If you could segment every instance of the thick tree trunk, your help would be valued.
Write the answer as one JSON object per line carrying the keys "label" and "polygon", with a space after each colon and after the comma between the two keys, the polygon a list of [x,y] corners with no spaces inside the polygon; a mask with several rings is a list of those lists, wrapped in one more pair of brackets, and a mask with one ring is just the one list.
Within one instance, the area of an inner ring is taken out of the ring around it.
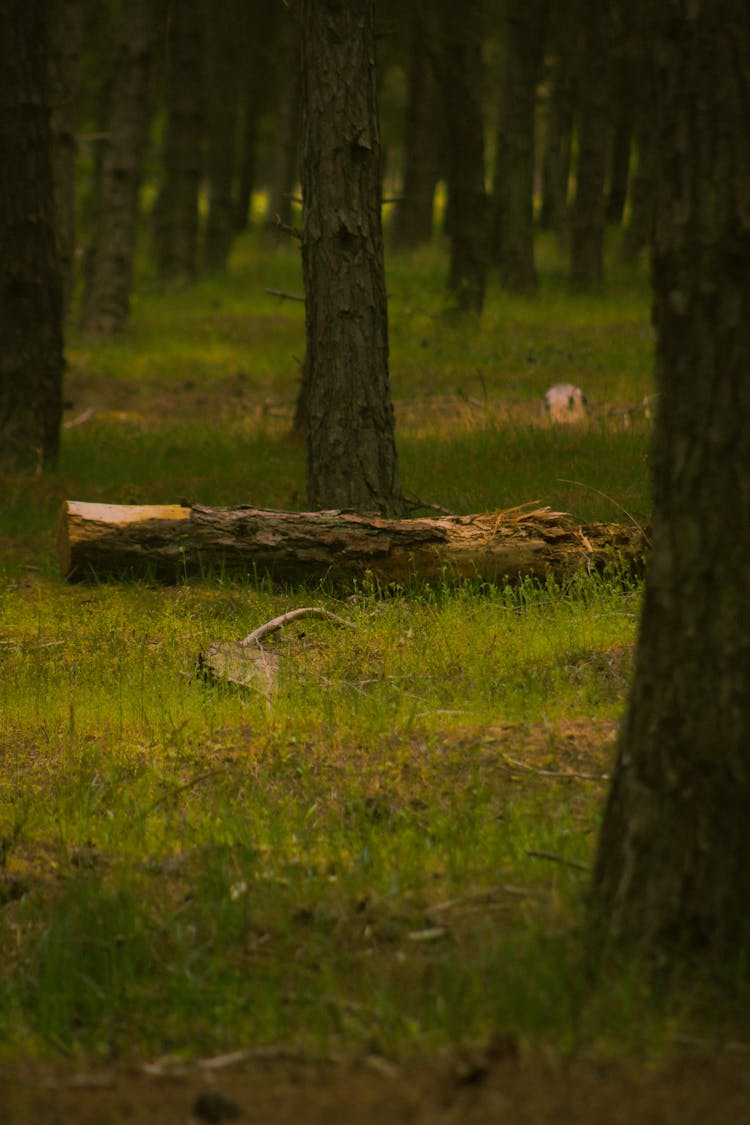
{"label": "thick tree trunk", "polygon": [[154,230],[157,270],[161,280],[194,281],[197,270],[198,222],[198,199],[202,168],[202,147],[204,119],[202,95],[204,47],[202,3],[198,0],[182,0],[171,8],[167,37],[166,120],[162,158],[164,179],[154,212]]}
{"label": "thick tree trunk", "polygon": [[370,575],[380,584],[402,583],[412,578],[440,581],[446,578],[500,581],[530,576],[542,579],[551,574],[561,578],[607,565],[619,551],[626,563],[640,566],[645,549],[644,536],[634,527],[600,524],[581,526],[567,516],[544,509],[521,508],[494,514],[389,520],[336,511],[297,513],[240,507],[233,509],[169,506],[124,506],[66,501],[58,530],[58,557],[63,574],[72,580],[107,574],[151,575],[170,581],[216,569],[228,574],[268,576],[281,582],[306,583],[327,580],[344,583]]}
{"label": "thick tree trunk", "polygon": [[410,45],[408,91],[405,117],[403,189],[394,216],[393,243],[396,248],[412,248],[430,240],[433,229],[434,194],[439,174],[439,161],[441,148],[440,111],[440,92],[435,67],[435,57],[439,41],[434,8],[414,2],[410,19]]}
{"label": "thick tree trunk", "polygon": [[443,114],[446,126],[448,207],[446,228],[450,239],[450,258],[448,286],[459,312],[480,315],[484,304],[487,260],[487,200],[485,186],[484,147],[482,103],[483,68],[482,64],[483,0],[468,0],[460,6],[453,0],[441,0],[442,42],[440,79],[443,98]]}
{"label": "thick tree trunk", "polygon": [[594,904],[608,936],[684,954],[707,953],[736,957],[750,945],[750,529],[750,153],[750,8],[745,0],[671,0],[656,9],[657,188],[653,264],[659,406],[653,445],[654,499],[653,541],[632,691],[618,746],[617,762],[600,837],[593,884]]}
{"label": "thick tree trunk", "polygon": [[55,239],[55,209],[51,148],[50,109],[47,97],[47,32],[51,13],[45,0],[31,5],[27,0],[6,0],[0,7],[0,41],[3,45],[3,64],[0,70],[0,462],[6,467],[37,467],[54,461],[58,452],[63,364],[61,274]]}
{"label": "thick tree trunk", "polygon": [[611,61],[610,13],[608,0],[599,0],[595,3],[584,2],[582,9],[584,20],[584,42],[578,96],[578,156],[576,176],[576,191],[572,220],[571,279],[575,289],[586,291],[599,287],[603,278],[603,256],[605,221],[605,184],[609,138],[611,103],[610,65]]}
{"label": "thick tree trunk", "polygon": [[533,203],[534,196],[536,91],[546,37],[549,0],[514,0],[506,5],[505,36],[506,66],[500,124],[498,134],[492,202],[492,249],[494,262],[499,265],[504,285],[513,292],[534,293],[537,283],[534,259],[534,226]]}
{"label": "thick tree trunk", "polygon": [[102,164],[95,235],[87,266],[87,280],[82,319],[85,330],[99,335],[110,336],[122,330],[128,320],[142,163],[148,138],[149,116],[149,88],[154,49],[156,9],[153,0],[130,0],[123,8],[110,96],[109,134]]}
{"label": "thick tree trunk", "polygon": [[308,497],[312,507],[341,507],[399,515],[402,503],[394,435],[394,421],[388,365],[388,333],[381,212],[380,151],[376,100],[372,0],[341,3],[337,0],[306,0],[304,11],[304,157],[303,164],[304,232],[302,250],[306,300],[306,383],[305,387]]}

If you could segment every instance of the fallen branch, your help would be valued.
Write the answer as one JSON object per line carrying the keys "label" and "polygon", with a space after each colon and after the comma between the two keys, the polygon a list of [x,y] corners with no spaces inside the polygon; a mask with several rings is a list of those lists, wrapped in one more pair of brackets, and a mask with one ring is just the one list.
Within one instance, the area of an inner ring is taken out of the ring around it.
{"label": "fallen branch", "polygon": [[578,861],[571,860],[557,854],[540,850],[528,849],[525,854],[531,858],[536,858],[552,862],[572,868],[583,872],[590,873],[591,866]]}
{"label": "fallen branch", "polygon": [[342,585],[367,579],[385,587],[415,579],[438,582],[469,579],[490,582],[514,581],[524,577],[561,579],[601,569],[617,560],[625,569],[641,569],[646,542],[637,528],[620,524],[579,524],[568,515],[529,505],[491,514],[388,519],[339,511],[293,512],[264,510],[252,507],[210,508],[197,505],[131,506],[66,501],[58,526],[58,556],[62,573],[72,581],[107,575],[148,577],[168,582],[216,571],[229,575],[268,577],[284,583],[305,584],[327,581]]}
{"label": "fallen branch", "polygon": [[304,303],[306,299],[304,295],[294,294],[284,291],[272,288],[266,288],[265,292],[270,295],[284,299]]}
{"label": "fallen branch", "polygon": [[240,642],[244,646],[259,645],[263,638],[283,627],[287,624],[304,617],[315,617],[324,619],[340,627],[357,629],[353,623],[321,607],[302,607],[285,613],[263,624],[251,633]]}
{"label": "fallen branch", "polygon": [[531,766],[503,753],[502,758],[511,768],[523,770],[540,776],[557,779],[571,779],[601,782],[608,780],[608,774],[590,774],[572,770],[564,771],[557,771],[547,770]]}
{"label": "fallen branch", "polygon": [[283,614],[261,625],[241,641],[214,641],[198,658],[198,673],[211,681],[224,681],[240,687],[254,687],[260,689],[269,701],[275,690],[280,662],[279,656],[264,649],[260,641],[292,622],[305,617],[312,617],[325,620],[339,627],[357,629],[354,624],[321,607],[302,607]]}

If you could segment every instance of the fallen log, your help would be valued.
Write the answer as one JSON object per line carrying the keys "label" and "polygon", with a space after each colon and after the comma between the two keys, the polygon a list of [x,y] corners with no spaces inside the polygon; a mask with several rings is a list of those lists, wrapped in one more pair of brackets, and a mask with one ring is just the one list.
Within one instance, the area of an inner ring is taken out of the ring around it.
{"label": "fallen log", "polygon": [[393,520],[338,511],[294,512],[265,510],[252,507],[214,508],[199,506],[130,506],[66,501],[58,527],[58,558],[63,575],[71,581],[106,575],[151,577],[168,583],[189,576],[211,573],[264,577],[289,584],[314,583],[324,580],[346,584],[370,574],[376,583],[387,585],[411,580],[473,579],[496,582],[528,576],[566,578],[579,572],[599,570],[618,557],[627,568],[640,567],[647,547],[645,533],[635,525],[599,523],[580,525],[568,515],[529,505],[497,513]]}

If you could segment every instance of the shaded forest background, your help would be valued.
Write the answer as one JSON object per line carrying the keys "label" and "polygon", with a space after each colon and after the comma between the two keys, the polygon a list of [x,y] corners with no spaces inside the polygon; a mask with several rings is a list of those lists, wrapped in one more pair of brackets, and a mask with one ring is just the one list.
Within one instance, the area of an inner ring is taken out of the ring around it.
{"label": "shaded forest background", "polygon": [[[605,224],[622,228],[621,254],[630,260],[645,248],[650,230],[652,138],[645,53],[633,26],[633,6],[621,0],[561,7],[542,0],[524,3],[473,0],[462,6],[381,0],[376,9],[379,96],[388,246],[414,248],[442,228],[452,246],[447,280],[458,308],[480,312],[489,269],[513,292],[535,291],[533,224],[557,231],[569,246],[571,284],[588,290],[602,282]],[[298,217],[301,108],[299,3],[227,0],[219,12],[198,0],[174,4],[140,0],[126,5],[70,0],[60,6],[60,21],[50,35],[56,161],[57,225],[68,302],[78,284],[82,290],[77,313],[87,331],[108,336],[126,325],[135,246],[143,245],[164,283],[188,283],[201,273],[227,270],[234,238],[251,223],[261,223],[269,242],[290,237]]]}

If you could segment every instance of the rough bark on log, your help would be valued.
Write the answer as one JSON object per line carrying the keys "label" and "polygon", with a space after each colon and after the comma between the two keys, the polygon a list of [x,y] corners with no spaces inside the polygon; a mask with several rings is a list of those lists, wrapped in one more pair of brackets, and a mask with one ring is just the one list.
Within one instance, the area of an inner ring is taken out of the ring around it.
{"label": "rough bark on log", "polygon": [[628,567],[640,566],[646,550],[646,535],[636,526],[600,523],[580,525],[568,515],[529,505],[499,513],[393,520],[338,511],[295,512],[264,510],[251,507],[223,508],[168,506],[127,506],[68,501],[63,505],[58,531],[58,558],[63,574],[73,581],[101,575],[146,576],[168,581],[214,571],[234,575],[254,575],[292,584],[329,580],[341,584],[370,575],[380,584],[402,583],[409,580],[475,579],[494,582],[528,576],[565,578],[579,572],[598,570],[618,555]]}

